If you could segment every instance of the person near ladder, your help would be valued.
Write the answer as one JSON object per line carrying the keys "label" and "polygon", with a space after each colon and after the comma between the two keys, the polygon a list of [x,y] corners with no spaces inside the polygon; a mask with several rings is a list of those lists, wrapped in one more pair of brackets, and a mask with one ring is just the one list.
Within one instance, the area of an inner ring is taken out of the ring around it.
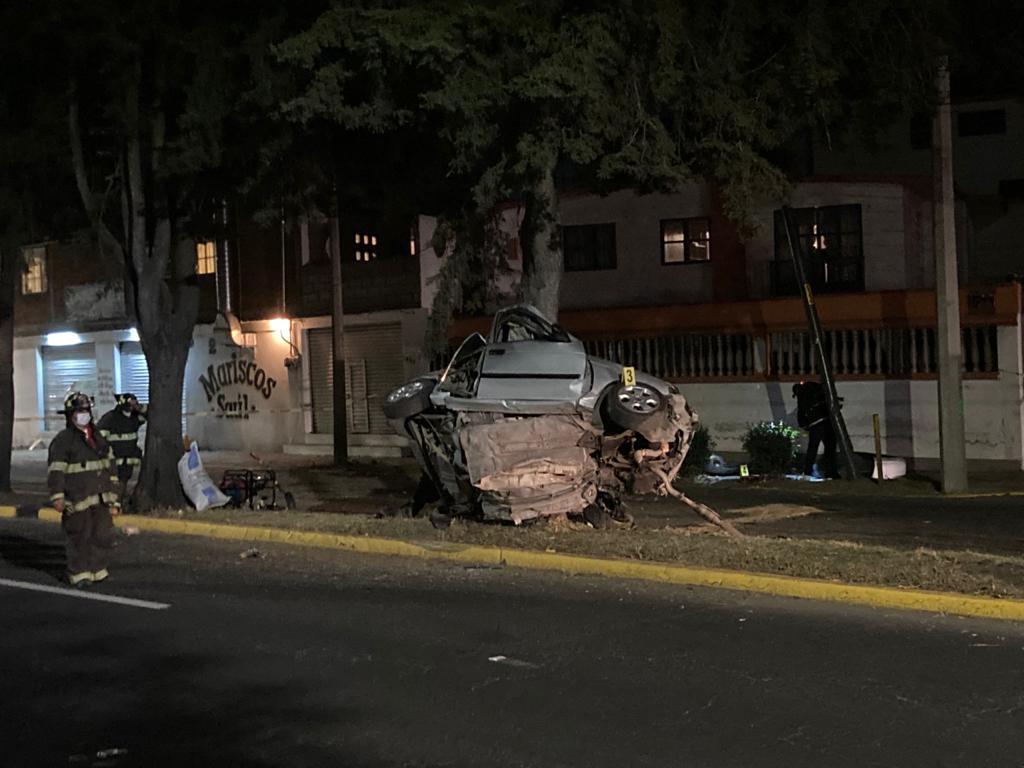
{"label": "person near ladder", "polygon": [[823,385],[816,381],[802,381],[793,385],[793,395],[797,400],[797,424],[808,432],[808,446],[804,461],[803,474],[810,477],[815,476],[815,466],[819,445],[824,444],[824,451],[819,468],[819,475],[833,479],[838,477],[836,452],[837,446],[836,434],[831,421],[826,395]]}
{"label": "person near ladder", "polygon": [[66,428],[57,434],[50,444],[48,454],[48,485],[53,506],[61,515],[61,526],[67,538],[67,582],[79,588],[106,579],[109,551],[114,546],[116,535],[112,517],[120,513],[113,450],[92,420],[92,400],[78,391],[66,396],[62,413],[66,418]]}
{"label": "person near ladder", "polygon": [[142,452],[138,444],[138,432],[147,419],[147,407],[140,405],[136,396],[131,393],[116,394],[116,406],[101,417],[98,426],[101,434],[112,446],[117,465],[117,474],[121,489],[122,499],[127,498],[127,486],[134,472],[135,467],[141,464]]}

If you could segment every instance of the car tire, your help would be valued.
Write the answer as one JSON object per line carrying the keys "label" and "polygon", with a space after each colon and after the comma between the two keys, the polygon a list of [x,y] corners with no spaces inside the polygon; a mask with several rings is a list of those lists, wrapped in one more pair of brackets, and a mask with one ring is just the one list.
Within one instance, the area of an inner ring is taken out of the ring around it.
{"label": "car tire", "polygon": [[630,387],[620,383],[613,386],[605,398],[605,409],[610,421],[622,428],[632,430],[641,428],[653,418],[667,409],[666,398],[652,386],[638,382],[635,386]]}
{"label": "car tire", "polygon": [[383,410],[386,417],[390,419],[406,419],[417,415],[427,410],[431,407],[430,395],[437,383],[430,378],[420,378],[407,383],[395,389],[386,396],[383,403]]}

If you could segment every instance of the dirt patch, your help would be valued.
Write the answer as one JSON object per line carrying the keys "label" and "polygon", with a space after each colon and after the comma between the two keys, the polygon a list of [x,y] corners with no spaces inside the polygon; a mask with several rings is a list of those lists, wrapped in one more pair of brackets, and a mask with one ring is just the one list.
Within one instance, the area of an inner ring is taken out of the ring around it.
{"label": "dirt patch", "polygon": [[596,530],[577,525],[539,523],[520,527],[456,520],[448,530],[434,530],[426,519],[376,518],[360,514],[303,513],[266,511],[211,510],[204,513],[170,513],[173,517],[241,525],[256,525],[422,541],[443,541],[707,567],[733,569],[855,583],[1005,597],[1024,598],[1024,557],[1003,557],[966,551],[903,550],[841,541],[774,538],[757,535],[758,521],[778,519],[777,515],[815,514],[816,508],[791,505],[768,505],[746,509],[751,521],[740,528],[750,536],[739,542],[699,526],[689,525],[627,530]]}
{"label": "dirt patch", "polygon": [[769,523],[823,513],[819,508],[810,506],[775,503],[736,509],[732,510],[728,518],[734,525],[743,524]]}

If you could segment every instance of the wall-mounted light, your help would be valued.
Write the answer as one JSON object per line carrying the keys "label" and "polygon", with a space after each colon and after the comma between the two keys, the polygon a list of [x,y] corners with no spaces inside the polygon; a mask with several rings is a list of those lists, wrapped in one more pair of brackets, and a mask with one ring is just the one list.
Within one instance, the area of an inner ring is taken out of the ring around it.
{"label": "wall-mounted light", "polygon": [[272,330],[278,333],[281,339],[288,344],[291,352],[291,356],[285,358],[284,365],[289,368],[297,367],[301,360],[301,356],[297,347],[291,342],[291,320],[288,318],[279,318],[270,319],[269,323]]}
{"label": "wall-mounted light", "polygon": [[67,346],[76,345],[81,343],[81,338],[77,333],[65,331],[63,332],[55,332],[46,334],[46,346]]}
{"label": "wall-mounted light", "polygon": [[283,340],[290,343],[291,339],[291,321],[287,318],[274,318],[269,321],[271,329],[278,333]]}

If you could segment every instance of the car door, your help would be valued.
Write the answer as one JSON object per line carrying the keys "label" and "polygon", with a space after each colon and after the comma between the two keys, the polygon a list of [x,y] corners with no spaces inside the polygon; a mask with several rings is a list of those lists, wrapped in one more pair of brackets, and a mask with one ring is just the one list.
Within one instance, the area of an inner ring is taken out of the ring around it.
{"label": "car door", "polygon": [[478,402],[506,406],[510,410],[527,410],[537,404],[547,404],[556,410],[570,410],[581,397],[587,372],[587,355],[580,341],[545,320],[529,308],[516,307],[499,314],[484,354],[476,396]]}

